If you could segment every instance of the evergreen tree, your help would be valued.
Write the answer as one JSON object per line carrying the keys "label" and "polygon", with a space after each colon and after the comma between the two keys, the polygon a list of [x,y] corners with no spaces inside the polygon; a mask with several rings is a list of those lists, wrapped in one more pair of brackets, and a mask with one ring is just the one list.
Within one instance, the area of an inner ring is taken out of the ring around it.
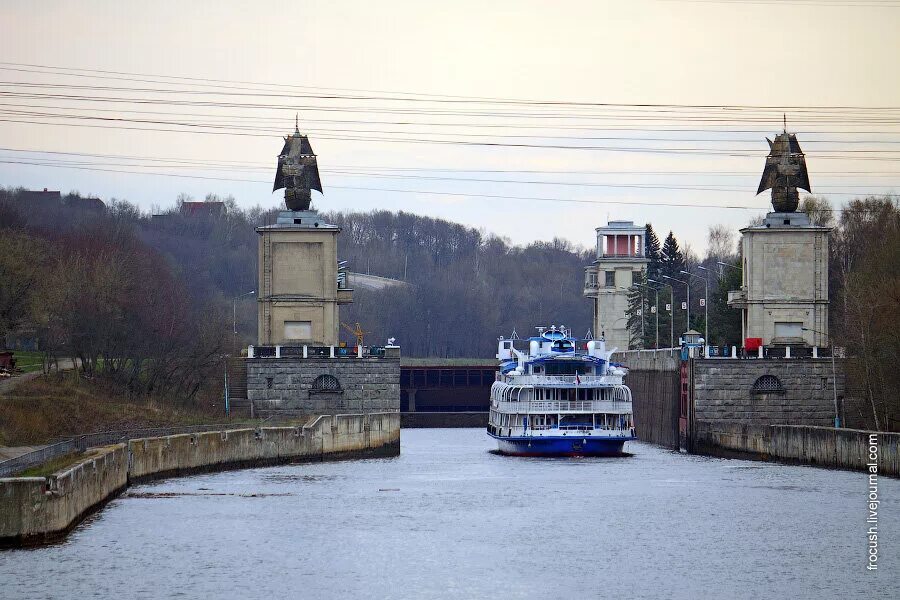
{"label": "evergreen tree", "polygon": [[647,275],[650,279],[654,279],[658,280],[660,272],[661,262],[661,251],[660,244],[651,224],[647,222],[645,236],[645,255],[648,260]]}
{"label": "evergreen tree", "polygon": [[660,257],[660,274],[674,277],[681,278],[680,271],[685,268],[685,262],[684,255],[679,246],[674,234],[670,231],[663,245]]}
{"label": "evergreen tree", "polygon": [[[680,272],[685,269],[685,258],[673,233],[670,231],[662,246],[660,265],[660,276],[666,276],[685,281],[687,276]],[[687,311],[682,309],[682,302],[686,302],[686,290],[684,285],[663,278],[664,283],[672,285],[672,312],[674,320],[675,334],[676,338],[690,328],[687,319]]]}

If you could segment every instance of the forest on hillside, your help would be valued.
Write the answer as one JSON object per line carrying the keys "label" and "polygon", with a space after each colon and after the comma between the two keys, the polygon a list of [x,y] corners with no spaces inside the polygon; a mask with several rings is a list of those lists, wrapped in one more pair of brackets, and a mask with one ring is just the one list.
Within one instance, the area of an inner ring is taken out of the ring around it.
{"label": "forest on hillside", "polygon": [[[514,329],[525,337],[538,325],[563,324],[582,335],[590,329],[591,304],[582,297],[583,269],[592,259],[592,253],[561,239],[540,240],[523,247],[502,238],[452,222],[401,212],[376,211],[365,213],[324,213],[325,219],[344,228],[338,243],[339,259],[348,261],[349,270],[403,280],[410,285],[381,291],[355,290],[353,304],[342,308],[342,321],[360,324],[368,333],[367,344],[384,344],[389,337],[395,337],[407,356],[492,357],[496,350],[496,337],[510,335]],[[81,210],[77,194],[64,195],[62,205],[35,211],[25,210],[18,190],[1,190],[0,227],[17,228],[34,237],[48,240],[68,236],[104,237],[103,231],[125,232],[149,255],[159,257],[182,287],[179,295],[196,309],[230,313],[234,299],[257,287],[257,227],[274,221],[275,210],[240,210],[231,198],[222,199],[227,209],[220,215],[199,217],[182,214],[177,204],[157,215],[144,214],[127,201],[109,200],[105,211]],[[236,300],[238,344],[253,343],[256,335],[256,311],[252,296]],[[341,331],[347,344],[356,343],[350,334]],[[231,334],[231,323],[225,324],[225,332]],[[211,195],[207,201],[221,200]],[[16,326],[9,321],[6,330]]]}
{"label": "forest on hillside", "polygon": [[[179,202],[156,216],[144,213],[128,201],[109,200],[104,209],[72,193],[37,211],[24,204],[22,190],[0,188],[0,340],[13,333],[37,336],[43,348],[57,355],[81,358],[87,370],[102,364],[131,385],[164,389],[186,396],[195,395],[226,354],[256,339],[256,305],[247,292],[257,288],[257,227],[273,222],[277,210],[240,209],[233,198],[207,197],[207,201],[222,201],[225,210],[202,217],[182,213]],[[354,271],[403,280],[410,285],[378,291],[355,290],[353,304],[342,308],[341,319],[369,331],[366,344],[382,344],[390,337],[396,338],[407,357],[493,357],[498,336],[531,335],[534,326],[565,325],[580,336],[591,328],[591,305],[583,296],[584,267],[594,260],[594,252],[558,238],[517,245],[496,235],[448,221],[401,212],[325,213],[325,219],[344,228],[338,244],[339,257]],[[894,197],[855,199],[836,211],[824,198],[807,197],[802,206],[815,222],[832,227],[829,263],[830,322],[834,343],[847,348],[874,421],[883,428],[900,421],[896,390],[900,388],[900,372],[893,368],[900,358],[900,206]],[[667,346],[689,327],[703,332],[707,324],[699,299],[708,300],[710,342],[719,345],[741,345],[739,312],[727,306],[727,293],[741,284],[740,259],[737,233],[718,225],[710,226],[706,253],[699,257],[669,232],[661,243],[651,224],[647,225],[648,278],[673,284],[637,286],[631,290],[629,317],[633,348]],[[681,309],[687,286],[661,279],[662,275],[691,281],[691,318]],[[656,316],[649,311],[658,298],[661,307],[670,302],[673,312],[659,311],[660,335],[657,342]],[[141,365],[154,365],[155,377],[138,379]],[[236,307],[237,335],[232,335],[231,309]],[[341,332],[346,343],[356,343],[349,333]]]}

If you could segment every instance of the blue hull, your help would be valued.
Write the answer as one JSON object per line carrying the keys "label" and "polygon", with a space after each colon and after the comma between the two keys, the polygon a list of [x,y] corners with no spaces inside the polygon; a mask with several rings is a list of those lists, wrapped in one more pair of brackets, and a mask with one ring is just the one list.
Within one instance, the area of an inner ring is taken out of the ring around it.
{"label": "blue hull", "polygon": [[488,434],[497,440],[499,452],[506,455],[523,456],[617,456],[623,454],[623,447],[625,442],[635,438],[631,437],[613,438],[596,438],[573,436],[545,437],[499,437],[490,433]]}

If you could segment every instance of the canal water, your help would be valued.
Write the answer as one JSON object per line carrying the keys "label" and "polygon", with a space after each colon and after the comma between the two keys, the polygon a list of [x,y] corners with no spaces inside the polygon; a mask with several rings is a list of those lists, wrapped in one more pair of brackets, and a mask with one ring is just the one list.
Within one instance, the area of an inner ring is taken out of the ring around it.
{"label": "canal water", "polygon": [[394,458],[292,465],[172,479],[133,488],[76,529],[63,544],[41,549],[0,552],[0,598],[16,598],[495,598],[502,600],[517,598],[900,598],[900,480],[880,479],[879,571],[867,572],[867,477],[858,473],[682,455],[637,442],[625,446],[632,456],[602,459],[546,459],[502,457],[491,452],[492,444],[481,429],[421,429],[402,432],[402,456]]}

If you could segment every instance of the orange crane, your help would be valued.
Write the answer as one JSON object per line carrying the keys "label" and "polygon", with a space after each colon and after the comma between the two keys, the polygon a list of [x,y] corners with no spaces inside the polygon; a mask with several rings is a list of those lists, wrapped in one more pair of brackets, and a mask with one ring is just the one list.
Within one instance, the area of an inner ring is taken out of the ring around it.
{"label": "orange crane", "polygon": [[372,332],[367,331],[363,331],[359,322],[355,323],[355,328],[350,326],[342,321],[341,323],[342,327],[350,333],[356,337],[358,346],[364,346],[364,335]]}

